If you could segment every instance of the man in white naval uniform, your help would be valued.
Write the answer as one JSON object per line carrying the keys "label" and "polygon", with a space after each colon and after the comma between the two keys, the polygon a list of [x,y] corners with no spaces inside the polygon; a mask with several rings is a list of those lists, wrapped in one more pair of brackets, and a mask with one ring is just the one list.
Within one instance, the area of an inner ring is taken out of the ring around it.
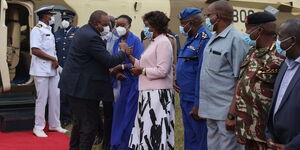
{"label": "man in white naval uniform", "polygon": [[59,76],[57,72],[58,64],[55,48],[55,40],[51,30],[52,29],[50,25],[54,23],[53,13],[52,11],[54,6],[47,6],[39,9],[35,11],[39,18],[39,22],[32,30],[30,34],[30,44],[32,52],[32,57],[30,71],[30,75],[33,76],[37,94],[37,97],[35,105],[35,124],[33,132],[37,137],[47,137],[47,134],[43,130],[45,127],[45,108],[48,101],[48,116],[49,130],[64,133],[68,131],[61,127],[60,118],[59,120],[60,112],[60,101],[58,85],[59,80]]}

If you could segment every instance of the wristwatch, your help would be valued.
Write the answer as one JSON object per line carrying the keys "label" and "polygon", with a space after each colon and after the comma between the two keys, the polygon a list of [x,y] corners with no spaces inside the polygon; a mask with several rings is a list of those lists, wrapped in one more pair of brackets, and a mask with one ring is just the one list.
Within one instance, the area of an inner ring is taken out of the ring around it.
{"label": "wristwatch", "polygon": [[235,118],[236,117],[232,114],[228,113],[227,115],[227,119],[230,120],[234,120]]}

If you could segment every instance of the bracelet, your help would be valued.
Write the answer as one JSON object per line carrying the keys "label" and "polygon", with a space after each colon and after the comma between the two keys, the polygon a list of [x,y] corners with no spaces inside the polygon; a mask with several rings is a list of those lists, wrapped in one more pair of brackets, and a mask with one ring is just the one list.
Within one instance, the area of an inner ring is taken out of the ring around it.
{"label": "bracelet", "polygon": [[146,76],[146,68],[144,68],[143,67],[142,74]]}
{"label": "bracelet", "polygon": [[125,71],[125,67],[124,64],[121,65],[123,71],[124,69]]}

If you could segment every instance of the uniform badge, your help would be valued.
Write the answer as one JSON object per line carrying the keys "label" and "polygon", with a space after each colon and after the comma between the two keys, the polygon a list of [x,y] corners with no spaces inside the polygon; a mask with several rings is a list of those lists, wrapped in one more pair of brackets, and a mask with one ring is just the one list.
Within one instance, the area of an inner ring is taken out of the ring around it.
{"label": "uniform badge", "polygon": [[191,46],[188,46],[186,47],[194,51],[196,50],[195,47],[194,47],[190,45]]}
{"label": "uniform badge", "polygon": [[202,39],[204,39],[208,38],[208,35],[204,32],[202,32]]}

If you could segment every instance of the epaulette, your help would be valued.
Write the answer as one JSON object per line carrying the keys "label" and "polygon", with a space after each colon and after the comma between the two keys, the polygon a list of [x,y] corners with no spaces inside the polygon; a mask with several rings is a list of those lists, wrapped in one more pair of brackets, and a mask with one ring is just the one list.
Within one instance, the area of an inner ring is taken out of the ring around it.
{"label": "epaulette", "polygon": [[207,34],[208,33],[202,32],[201,31],[202,36],[201,34],[202,39],[206,39],[209,38]]}
{"label": "epaulette", "polygon": [[38,24],[37,23],[36,27],[40,28],[44,26],[42,24]]}

